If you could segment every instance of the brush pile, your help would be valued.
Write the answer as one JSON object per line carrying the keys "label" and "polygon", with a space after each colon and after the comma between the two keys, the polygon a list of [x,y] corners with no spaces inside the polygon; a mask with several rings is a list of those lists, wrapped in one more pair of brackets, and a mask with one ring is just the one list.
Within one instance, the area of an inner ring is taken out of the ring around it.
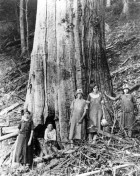
{"label": "brush pile", "polygon": [[80,143],[74,150],[60,151],[60,153],[53,157],[48,160],[44,159],[44,163],[39,163],[35,169],[30,171],[31,172],[26,173],[26,176],[35,176],[39,175],[48,176],[87,176],[91,175],[106,176],[136,176],[140,174],[140,149],[139,144],[140,142],[136,139],[123,139],[123,143],[122,141],[118,141],[113,139],[109,142],[109,138],[101,136],[98,136],[98,139],[96,144]]}

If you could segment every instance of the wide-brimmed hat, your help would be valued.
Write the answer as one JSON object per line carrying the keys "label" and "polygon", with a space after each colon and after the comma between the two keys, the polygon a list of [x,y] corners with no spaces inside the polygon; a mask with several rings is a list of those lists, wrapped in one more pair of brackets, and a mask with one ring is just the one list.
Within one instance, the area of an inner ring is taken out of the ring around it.
{"label": "wide-brimmed hat", "polygon": [[78,94],[82,94],[83,96],[83,92],[82,89],[77,89],[76,94],[77,95]]}
{"label": "wide-brimmed hat", "polygon": [[125,89],[129,89],[130,91],[130,88],[128,84],[124,84],[123,87],[123,91]]}

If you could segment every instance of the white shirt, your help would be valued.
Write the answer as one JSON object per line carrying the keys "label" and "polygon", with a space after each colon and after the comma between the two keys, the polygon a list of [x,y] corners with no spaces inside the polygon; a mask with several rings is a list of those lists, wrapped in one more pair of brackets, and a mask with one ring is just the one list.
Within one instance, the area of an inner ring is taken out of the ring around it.
{"label": "white shirt", "polygon": [[44,138],[46,141],[50,141],[51,140],[56,141],[56,130],[54,129],[50,131],[46,128],[44,136]]}

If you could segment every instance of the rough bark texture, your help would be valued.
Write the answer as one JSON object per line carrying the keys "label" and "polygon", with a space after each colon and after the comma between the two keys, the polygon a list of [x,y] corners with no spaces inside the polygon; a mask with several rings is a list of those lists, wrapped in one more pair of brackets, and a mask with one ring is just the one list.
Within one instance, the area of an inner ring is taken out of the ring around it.
{"label": "rough bark texture", "polygon": [[99,84],[101,90],[105,90],[108,92],[112,92],[112,87],[105,52],[104,16],[104,0],[42,0],[38,0],[37,15],[33,50],[31,56],[31,63],[28,87],[25,108],[28,108],[33,114],[33,119],[36,126],[41,123],[50,115],[54,115],[55,116],[57,131],[57,136],[59,140],[68,141],[68,123],[70,115],[70,112],[69,108],[75,92],[77,88],[82,88],[86,99],[92,82]]}
{"label": "rough bark texture", "polygon": [[25,41],[25,33],[24,18],[24,0],[20,0],[20,31],[21,45],[21,49],[22,53],[24,53],[26,48]]}

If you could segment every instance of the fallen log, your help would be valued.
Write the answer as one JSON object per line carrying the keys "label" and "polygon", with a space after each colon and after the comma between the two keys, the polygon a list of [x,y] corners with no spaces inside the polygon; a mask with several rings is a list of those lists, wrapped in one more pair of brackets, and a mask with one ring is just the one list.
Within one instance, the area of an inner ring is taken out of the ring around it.
{"label": "fallen log", "polygon": [[115,166],[111,168],[102,169],[98,170],[85,173],[81,174],[77,174],[76,176],[89,176],[95,174],[101,173],[106,171],[113,170],[115,173],[117,169],[123,168],[131,166],[135,166],[135,164],[133,163],[126,163],[128,164],[118,165],[120,166]]}
{"label": "fallen log", "polygon": [[18,130],[18,126],[13,126],[9,127],[3,127],[2,130],[2,134],[7,134],[16,132]]}
{"label": "fallen log", "polygon": [[6,140],[10,138],[14,137],[18,135],[18,129],[17,131],[6,135],[0,137],[0,142],[4,140]]}
{"label": "fallen log", "polygon": [[[0,116],[4,115],[4,114],[6,114],[12,110],[21,105],[22,105],[21,103],[16,103],[10,106],[10,107],[8,107],[2,110],[2,111],[0,112]],[[1,117],[0,118],[1,118]]]}
{"label": "fallen log", "polygon": [[125,153],[132,156],[131,157],[133,156],[136,157],[140,157],[140,154],[138,153],[134,153],[127,150],[126,149]]}
{"label": "fallen log", "polygon": [[101,131],[103,130],[98,130],[98,133],[106,136],[110,138],[113,138],[119,141],[126,143],[131,143],[132,145],[133,141],[128,141],[124,139],[121,138],[121,137],[111,134],[107,132]]}
{"label": "fallen log", "polygon": [[9,116],[7,116],[6,119],[6,123],[0,123],[0,127],[8,127],[10,125]]}

